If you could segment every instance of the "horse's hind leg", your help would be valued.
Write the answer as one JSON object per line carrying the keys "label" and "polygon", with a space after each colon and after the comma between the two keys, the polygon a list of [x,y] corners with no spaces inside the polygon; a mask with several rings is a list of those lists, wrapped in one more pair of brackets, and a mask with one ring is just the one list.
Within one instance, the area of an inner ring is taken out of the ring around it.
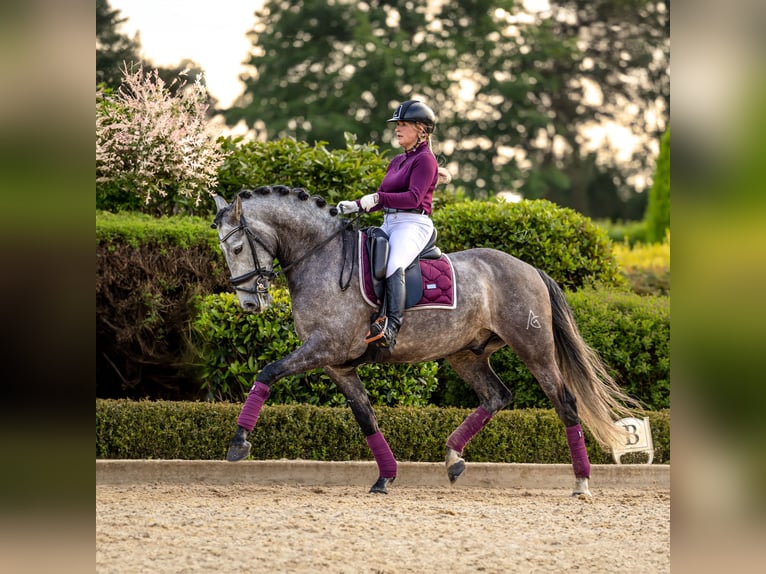
{"label": "horse's hind leg", "polygon": [[551,350],[546,361],[541,361],[539,356],[536,361],[524,356],[524,351],[516,351],[535,377],[546,396],[550,399],[559,418],[564,424],[575,476],[575,485],[572,496],[581,495],[590,496],[589,484],[590,466],[575,398],[567,388]]}
{"label": "horse's hind leg", "polygon": [[377,480],[371,488],[369,493],[387,494],[389,485],[395,480],[397,473],[397,464],[392,452],[378,425],[377,419],[366,392],[358,375],[355,368],[325,367],[326,371],[346,398],[353,413],[365,436],[369,447],[377,463],[379,475]]}
{"label": "horse's hind leg", "polygon": [[472,351],[463,351],[447,358],[449,363],[463,380],[473,388],[480,400],[480,406],[464,420],[461,424],[448,438],[446,442],[446,458],[445,462],[449,479],[452,484],[462,475],[465,469],[465,461],[462,457],[463,450],[466,445],[487,423],[496,413],[510,403],[512,396],[511,392],[494,372],[489,362],[489,357],[495,349],[485,349],[482,354],[478,355]]}

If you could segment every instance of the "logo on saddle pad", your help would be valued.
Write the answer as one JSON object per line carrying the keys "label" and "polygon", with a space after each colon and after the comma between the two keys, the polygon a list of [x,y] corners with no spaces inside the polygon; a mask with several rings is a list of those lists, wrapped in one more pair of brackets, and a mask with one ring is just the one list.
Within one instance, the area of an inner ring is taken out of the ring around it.
{"label": "logo on saddle pad", "polygon": [[[448,256],[427,248],[416,261],[405,270],[406,297],[405,308],[423,308],[454,309],[456,305],[456,284],[453,266]],[[362,230],[359,234],[358,252],[360,275],[360,286],[363,297],[368,304],[376,308],[381,306],[387,254],[387,239],[381,250],[381,244],[375,245],[380,239],[374,237],[374,232],[370,235]]]}

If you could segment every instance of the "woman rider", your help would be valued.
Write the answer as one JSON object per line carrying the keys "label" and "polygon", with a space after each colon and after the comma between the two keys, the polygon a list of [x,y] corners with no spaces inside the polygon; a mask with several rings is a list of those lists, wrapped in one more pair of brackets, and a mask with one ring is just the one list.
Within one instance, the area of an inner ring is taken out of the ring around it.
{"label": "woman rider", "polygon": [[435,115],[431,108],[417,100],[409,100],[401,103],[387,122],[395,122],[396,137],[405,152],[391,159],[384,177],[376,193],[365,195],[360,200],[339,202],[338,208],[341,213],[353,213],[362,210],[366,212],[384,210],[384,221],[381,228],[389,237],[389,253],[385,284],[386,288],[384,316],[372,324],[365,342],[379,341],[379,345],[392,352],[397,334],[400,328],[405,305],[405,285],[404,270],[414,261],[430,240],[434,232],[434,226],[430,216],[432,209],[432,195],[437,183],[450,181],[449,172],[440,169],[431,148],[430,138],[435,126]]}

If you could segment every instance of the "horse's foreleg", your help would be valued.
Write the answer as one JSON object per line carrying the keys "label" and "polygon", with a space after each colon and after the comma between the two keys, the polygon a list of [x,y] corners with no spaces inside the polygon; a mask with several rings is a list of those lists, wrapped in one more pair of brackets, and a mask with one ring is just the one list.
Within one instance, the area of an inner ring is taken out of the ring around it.
{"label": "horse's foreleg", "polygon": [[387,494],[389,485],[395,480],[397,473],[397,464],[394,456],[388,444],[381,431],[377,431],[375,434],[366,436],[367,443],[375,459],[378,466],[379,476],[377,480],[371,488],[369,493]]}
{"label": "horse's foreleg", "polygon": [[246,440],[250,433],[254,428],[259,416],[262,407],[270,393],[270,389],[268,385],[256,380],[248,396],[237,420],[238,428],[230,442],[226,458],[231,462],[235,462],[246,458],[250,453],[252,444]]}
{"label": "horse's foreleg", "polygon": [[463,450],[470,440],[487,424],[494,414],[507,405],[511,399],[511,393],[490,367],[489,358],[494,349],[488,349],[481,355],[477,355],[471,351],[465,351],[447,358],[449,363],[461,377],[473,388],[480,400],[480,406],[464,420],[461,424],[448,438],[446,442],[446,456],[445,463],[450,482],[454,483],[465,471],[465,461],[462,457]]}
{"label": "horse's foreleg", "polygon": [[395,480],[397,473],[397,464],[394,456],[383,434],[379,428],[376,416],[355,368],[325,367],[326,371],[346,398],[357,422],[365,435],[367,443],[376,461],[378,468],[378,479],[370,489],[370,493],[387,494],[389,485]]}
{"label": "horse's foreleg", "polygon": [[269,364],[257,375],[256,380],[248,395],[237,420],[237,429],[229,444],[226,459],[232,462],[240,461],[250,454],[252,444],[247,439],[257,422],[261,410],[270,393],[270,385],[281,378],[320,367],[326,362],[327,357],[316,351],[317,344],[307,342],[284,358]]}

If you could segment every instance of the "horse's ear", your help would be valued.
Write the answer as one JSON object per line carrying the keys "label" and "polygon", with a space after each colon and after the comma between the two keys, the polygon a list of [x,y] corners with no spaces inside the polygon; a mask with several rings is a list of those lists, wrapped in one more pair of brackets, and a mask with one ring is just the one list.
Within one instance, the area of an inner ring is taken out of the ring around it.
{"label": "horse's ear", "polygon": [[237,223],[240,221],[242,209],[242,203],[241,198],[238,194],[233,204],[233,208],[231,212],[230,217],[232,221]]}
{"label": "horse's ear", "polygon": [[224,198],[218,195],[214,195],[213,197],[216,205],[217,210],[219,211],[227,207],[229,205],[228,204]]}

